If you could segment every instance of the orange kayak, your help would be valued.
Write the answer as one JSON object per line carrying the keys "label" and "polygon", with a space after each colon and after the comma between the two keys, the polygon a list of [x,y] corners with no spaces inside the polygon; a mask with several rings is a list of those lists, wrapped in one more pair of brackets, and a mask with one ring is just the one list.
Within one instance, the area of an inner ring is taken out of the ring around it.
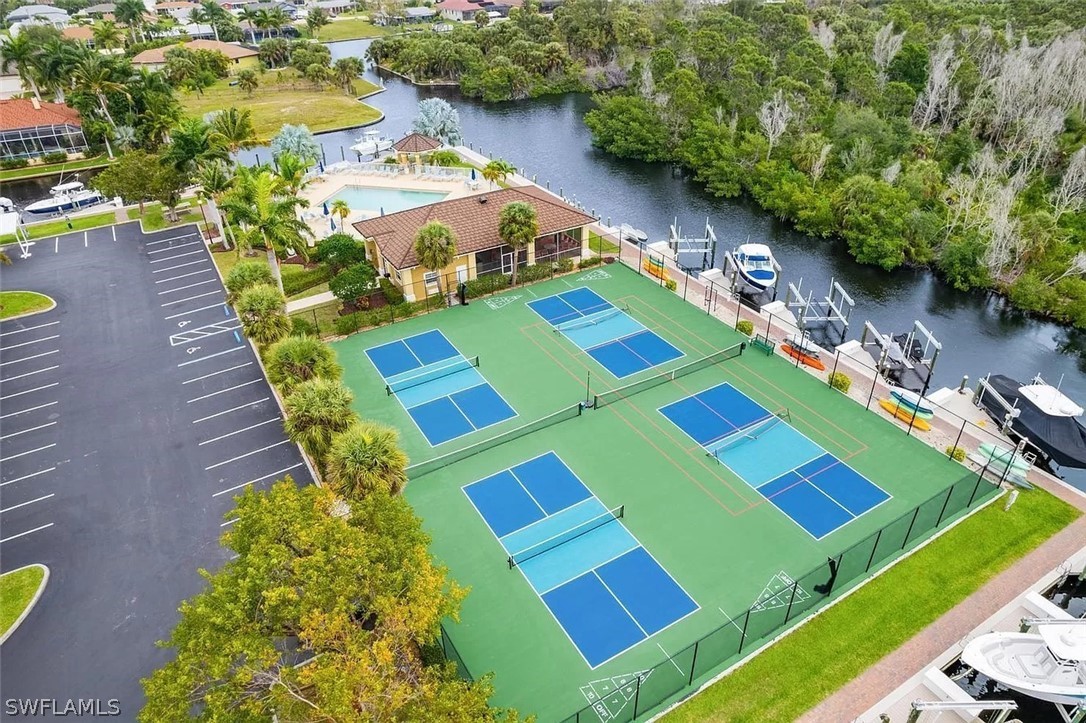
{"label": "orange kayak", "polygon": [[825,370],[825,366],[818,356],[795,347],[788,343],[783,343],[780,348],[783,352],[794,359],[798,359],[800,363],[818,370]]}
{"label": "orange kayak", "polygon": [[913,420],[914,412],[898,405],[897,401],[890,399],[880,399],[879,403],[881,407],[893,416],[908,424],[911,420],[914,428],[923,431],[929,431],[932,425],[926,420],[918,416]]}

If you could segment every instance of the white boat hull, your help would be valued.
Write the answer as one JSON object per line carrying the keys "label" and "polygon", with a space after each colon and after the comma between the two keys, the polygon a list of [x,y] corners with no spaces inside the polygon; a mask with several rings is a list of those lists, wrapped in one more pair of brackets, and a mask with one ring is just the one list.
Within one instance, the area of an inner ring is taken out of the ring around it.
{"label": "white boat hull", "polygon": [[1083,662],[1063,664],[1052,656],[1043,638],[1037,634],[996,632],[980,636],[969,643],[962,652],[962,661],[984,675],[1012,689],[1038,699],[1065,705],[1086,705],[1086,681],[1082,673]]}
{"label": "white boat hull", "polygon": [[53,215],[77,210],[101,203],[106,199],[96,192],[86,191],[69,196],[60,196],[33,203],[25,207],[24,212],[33,215]]}
{"label": "white boat hull", "polygon": [[757,294],[763,293],[775,287],[778,279],[776,263],[768,246],[761,244],[744,244],[726,254],[727,263],[736,273],[737,281],[742,291]]}
{"label": "white boat hull", "polygon": [[350,147],[356,154],[363,156],[373,156],[392,149],[394,142],[390,139],[386,139],[375,143],[369,142],[359,143]]}

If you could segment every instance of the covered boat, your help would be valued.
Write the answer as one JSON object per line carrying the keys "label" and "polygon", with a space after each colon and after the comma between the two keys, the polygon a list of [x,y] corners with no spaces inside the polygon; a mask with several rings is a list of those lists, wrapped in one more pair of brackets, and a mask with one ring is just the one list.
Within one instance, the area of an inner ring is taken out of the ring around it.
{"label": "covered boat", "polygon": [[1013,417],[1007,431],[1013,437],[1024,438],[1048,461],[1062,467],[1086,468],[1086,427],[1078,420],[1085,410],[1054,387],[1045,383],[1039,376],[1030,385],[1024,385],[1008,376],[990,375],[978,388],[975,402],[980,405],[1001,425],[1010,413]]}

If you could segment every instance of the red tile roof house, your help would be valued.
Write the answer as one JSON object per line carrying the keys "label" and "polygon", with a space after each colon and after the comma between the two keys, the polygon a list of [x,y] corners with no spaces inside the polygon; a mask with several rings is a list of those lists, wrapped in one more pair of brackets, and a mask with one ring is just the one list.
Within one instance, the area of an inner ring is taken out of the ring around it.
{"label": "red tile roof house", "polygon": [[[448,293],[458,281],[469,281],[488,274],[512,272],[514,249],[504,244],[498,234],[498,220],[502,207],[513,201],[527,202],[536,209],[539,233],[535,240],[518,254],[518,266],[553,262],[562,259],[578,260],[589,254],[589,235],[586,227],[597,220],[574,208],[552,194],[532,186],[505,189],[435,203],[354,223],[354,228],[365,240],[368,258],[378,270],[403,291],[408,302],[418,300],[438,292],[438,273],[445,275],[442,287]],[[451,264],[442,271],[422,267],[415,256],[414,241],[419,228],[432,221],[441,221],[451,228],[457,240],[456,256]]]}
{"label": "red tile roof house", "polygon": [[88,145],[82,130],[79,113],[66,105],[28,99],[10,99],[0,101],[0,160],[23,158],[34,159],[50,153],[61,151],[71,154],[87,151]]}
{"label": "red tile roof house", "polygon": [[207,50],[219,52],[226,56],[230,63],[230,70],[232,74],[240,69],[248,67],[255,69],[258,64],[258,51],[238,44],[222,42],[213,40],[195,40],[187,42],[145,50],[131,59],[131,63],[135,66],[158,70],[165,66],[165,53],[176,47],[182,47],[192,50]]}

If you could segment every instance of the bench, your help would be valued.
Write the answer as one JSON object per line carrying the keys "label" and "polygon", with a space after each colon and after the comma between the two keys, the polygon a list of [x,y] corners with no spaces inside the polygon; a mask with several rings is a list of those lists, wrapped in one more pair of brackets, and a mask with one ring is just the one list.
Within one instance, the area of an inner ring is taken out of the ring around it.
{"label": "bench", "polygon": [[776,342],[764,335],[759,335],[751,338],[750,343],[752,347],[762,350],[768,355],[772,355],[774,353]]}

